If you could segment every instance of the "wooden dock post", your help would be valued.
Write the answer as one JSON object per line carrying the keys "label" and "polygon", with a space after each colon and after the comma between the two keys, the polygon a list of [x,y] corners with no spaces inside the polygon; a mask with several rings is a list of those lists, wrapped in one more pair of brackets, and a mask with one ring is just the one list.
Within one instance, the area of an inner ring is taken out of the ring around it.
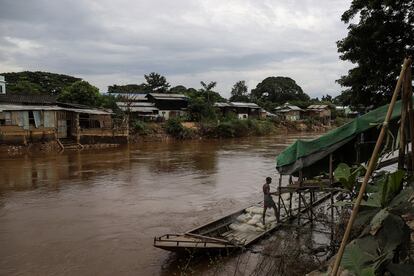
{"label": "wooden dock post", "polygon": [[283,175],[281,173],[279,177],[278,192],[278,204],[277,217],[277,221],[280,221],[281,206],[282,194],[282,188],[281,183],[282,185],[282,179]]}
{"label": "wooden dock post", "polygon": [[300,225],[301,211],[301,194],[300,189],[298,192],[297,190],[298,198],[298,213],[297,217],[298,221],[298,225]]}

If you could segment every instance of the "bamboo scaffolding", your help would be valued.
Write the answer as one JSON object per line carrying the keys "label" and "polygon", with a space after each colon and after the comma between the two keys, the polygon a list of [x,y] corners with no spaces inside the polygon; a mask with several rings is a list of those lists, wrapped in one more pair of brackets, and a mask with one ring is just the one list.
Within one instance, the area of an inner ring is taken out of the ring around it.
{"label": "bamboo scaffolding", "polygon": [[378,156],[383,143],[384,137],[388,129],[388,125],[396,102],[402,85],[403,80],[405,77],[407,69],[411,66],[411,58],[406,58],[404,61],[397,83],[390,102],[386,116],[382,125],[381,130],[376,143],[371,157],[369,161],[369,164],[359,191],[358,196],[354,205],[351,216],[349,220],[338,252],[335,261],[331,274],[332,276],[336,276],[338,272],[340,264],[345,248],[349,238],[352,227],[358,213],[359,207],[366,189],[367,184],[376,165],[378,160]]}

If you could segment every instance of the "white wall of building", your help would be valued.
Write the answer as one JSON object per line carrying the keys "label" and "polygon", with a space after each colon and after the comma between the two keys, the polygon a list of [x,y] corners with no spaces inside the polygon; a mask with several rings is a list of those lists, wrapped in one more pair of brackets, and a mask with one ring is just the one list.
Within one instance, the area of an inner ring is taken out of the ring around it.
{"label": "white wall of building", "polygon": [[6,84],[4,76],[1,76],[0,74],[0,94],[5,94],[6,92]]}

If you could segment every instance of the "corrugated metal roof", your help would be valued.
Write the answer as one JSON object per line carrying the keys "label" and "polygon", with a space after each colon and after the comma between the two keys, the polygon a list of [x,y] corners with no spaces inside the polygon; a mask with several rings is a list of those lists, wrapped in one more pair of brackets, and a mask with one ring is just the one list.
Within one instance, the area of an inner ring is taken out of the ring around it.
{"label": "corrugated metal roof", "polygon": [[259,109],[260,108],[257,104],[253,103],[237,102],[230,102],[231,105],[237,107],[242,107],[255,108]]}
{"label": "corrugated metal roof", "polygon": [[55,104],[57,99],[57,97],[56,96],[44,95],[29,95],[9,94],[4,94],[0,95],[0,101],[1,103],[20,104]]}
{"label": "corrugated metal roof", "polygon": [[118,99],[124,99],[130,101],[147,101],[147,97],[146,99],[147,94],[143,94],[125,93],[111,93],[111,95],[115,94],[115,97],[116,95]]}
{"label": "corrugated metal roof", "polygon": [[42,111],[40,110],[47,111],[69,111],[79,113],[83,113],[99,115],[108,115],[112,113],[107,111],[96,109],[88,108],[90,109],[82,109],[72,108],[62,107],[55,105],[27,105],[5,104],[0,104],[0,112],[7,111]]}
{"label": "corrugated metal roof", "polygon": [[308,109],[325,109],[330,107],[327,105],[311,105],[306,108]]}
{"label": "corrugated metal roof", "polygon": [[294,105],[285,104],[281,106],[275,108],[274,110],[278,112],[282,112],[283,109],[284,111],[283,112],[292,111],[292,110],[295,111],[301,111],[303,110],[299,107]]}
{"label": "corrugated metal roof", "polygon": [[144,107],[135,106],[133,107],[120,107],[120,109],[124,111],[135,112],[149,112],[158,111],[159,109],[155,107],[148,107],[142,106]]}
{"label": "corrugated metal roof", "polygon": [[154,107],[155,105],[154,103],[148,102],[116,102],[117,106],[120,107],[150,107]]}
{"label": "corrugated metal roof", "polygon": [[156,99],[163,100],[187,100],[187,97],[185,95],[181,94],[176,94],[158,93],[149,93],[147,96],[149,95]]}
{"label": "corrugated metal roof", "polygon": [[218,102],[214,103],[214,106],[217,107],[230,107],[231,105],[230,103],[222,102]]}

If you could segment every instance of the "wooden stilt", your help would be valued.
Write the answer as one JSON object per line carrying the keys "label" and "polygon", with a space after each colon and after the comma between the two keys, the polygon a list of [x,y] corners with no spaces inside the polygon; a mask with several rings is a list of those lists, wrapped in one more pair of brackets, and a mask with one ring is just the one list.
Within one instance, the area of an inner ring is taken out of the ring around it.
{"label": "wooden stilt", "polygon": [[312,226],[313,224],[313,220],[314,214],[313,209],[312,205],[313,207],[314,197],[314,192],[312,189],[310,192],[310,221]]}
{"label": "wooden stilt", "polygon": [[333,246],[334,234],[334,194],[332,191],[330,196],[331,206],[331,225],[330,223],[331,227],[331,243]]}
{"label": "wooden stilt", "polygon": [[333,183],[333,156],[331,153],[329,156],[329,179],[330,187]]}
{"label": "wooden stilt", "polygon": [[281,186],[282,182],[282,175],[281,173],[279,178],[278,193],[278,205],[277,216],[277,220],[280,221],[281,204],[282,196],[282,190]]}
{"label": "wooden stilt", "polygon": [[298,221],[298,225],[300,225],[301,211],[301,192],[299,191],[297,192],[298,196],[298,213],[297,217]]}

